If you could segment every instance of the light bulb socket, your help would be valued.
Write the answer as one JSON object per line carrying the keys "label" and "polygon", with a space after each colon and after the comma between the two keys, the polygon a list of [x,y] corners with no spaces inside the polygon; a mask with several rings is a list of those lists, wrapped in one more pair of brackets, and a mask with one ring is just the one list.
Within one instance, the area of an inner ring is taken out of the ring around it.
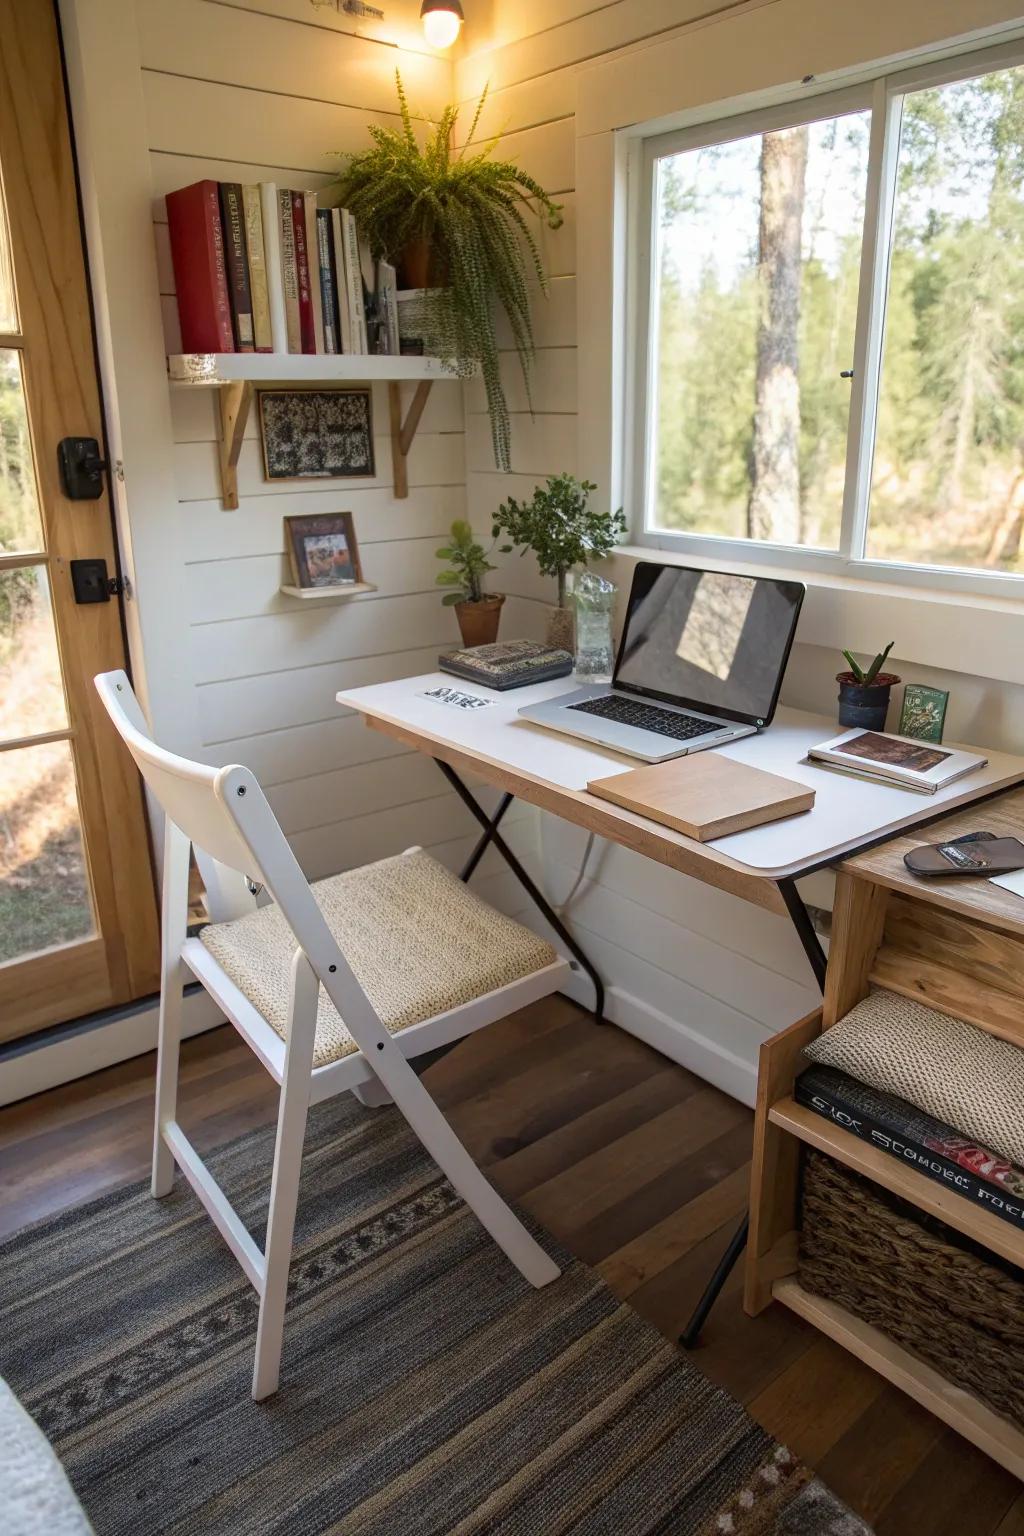
{"label": "light bulb socket", "polygon": [[421,19],[434,12],[448,12],[454,14],[461,24],[465,19],[461,0],[422,0],[420,15]]}

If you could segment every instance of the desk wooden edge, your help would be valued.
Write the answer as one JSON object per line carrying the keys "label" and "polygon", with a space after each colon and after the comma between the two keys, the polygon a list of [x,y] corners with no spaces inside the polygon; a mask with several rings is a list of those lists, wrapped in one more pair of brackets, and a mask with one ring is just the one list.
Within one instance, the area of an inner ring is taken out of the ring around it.
{"label": "desk wooden edge", "polygon": [[487,783],[619,845],[775,913],[786,916],[787,910],[772,874],[757,874],[721,853],[583,791],[571,790],[551,783],[377,713],[360,711],[368,727],[445,762],[451,767],[481,776]]}

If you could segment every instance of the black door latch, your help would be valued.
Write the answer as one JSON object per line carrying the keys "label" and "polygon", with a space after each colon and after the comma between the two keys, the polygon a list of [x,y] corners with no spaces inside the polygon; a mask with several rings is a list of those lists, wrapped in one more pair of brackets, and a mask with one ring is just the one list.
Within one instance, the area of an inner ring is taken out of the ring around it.
{"label": "black door latch", "polygon": [[95,438],[81,437],[66,437],[58,443],[58,463],[62,487],[69,500],[97,499],[104,493],[102,476],[108,467],[107,461],[101,458],[99,443]]}
{"label": "black door latch", "polygon": [[124,593],[124,583],[120,577],[108,577],[105,558],[72,560],[69,564],[75,601],[79,604],[87,604],[109,602],[111,597]]}

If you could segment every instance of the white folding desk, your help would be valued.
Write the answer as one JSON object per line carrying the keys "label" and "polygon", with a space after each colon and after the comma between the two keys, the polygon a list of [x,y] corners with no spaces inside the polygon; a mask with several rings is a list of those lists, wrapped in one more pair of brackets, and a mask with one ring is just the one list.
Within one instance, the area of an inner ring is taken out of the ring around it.
{"label": "white folding desk", "polygon": [[[636,767],[636,760],[526,722],[517,715],[521,707],[568,691],[570,678],[499,694],[439,672],[338,693],[338,703],[364,716],[367,724],[450,766],[472,772],[484,781],[655,859],[777,911],[786,910],[773,887],[838,861],[841,857],[1024,780],[1024,758],[990,751],[987,766],[931,795],[863,780],[826,769],[805,759],[808,748],[838,730],[831,718],[780,708],[771,728],[718,749],[719,753],[810,785],[817,793],[812,811],[702,844],[586,793],[588,780]],[[488,701],[483,709],[466,711],[425,696],[429,689],[450,686]]]}
{"label": "white folding desk", "polygon": [[[797,879],[963,806],[1024,782],[1024,758],[992,751],[986,766],[931,795],[863,780],[818,766],[806,758],[808,748],[837,732],[832,718],[780,708],[770,729],[718,749],[722,754],[809,785],[817,792],[811,811],[702,844],[586,792],[589,780],[629,770],[637,761],[519,719],[520,707],[567,692],[573,680],[563,679],[501,694],[438,672],[338,693],[340,705],[363,715],[367,725],[432,757],[484,830],[461,875],[468,881],[486,848],[492,843],[595,985],[597,1018],[603,1015],[603,985],[595,968],[501,837],[498,824],[515,797],[691,876],[791,918],[819,986],[823,987],[826,958],[795,884]],[[691,1343],[747,1235],[743,1223],[683,1338]],[[468,772],[504,792],[494,817],[488,817],[456,772]],[[466,711],[426,695],[441,685],[486,699],[486,707]]]}

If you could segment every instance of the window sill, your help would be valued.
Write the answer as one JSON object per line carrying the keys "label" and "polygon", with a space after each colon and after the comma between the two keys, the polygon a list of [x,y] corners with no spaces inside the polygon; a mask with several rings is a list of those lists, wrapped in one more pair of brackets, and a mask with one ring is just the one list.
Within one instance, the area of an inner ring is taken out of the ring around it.
{"label": "window sill", "polygon": [[1024,605],[1020,600],[962,591],[951,591],[762,563],[691,555],[649,546],[621,545],[610,558],[616,583],[627,589],[635,562],[646,559],[665,564],[800,581],[808,588],[795,643],[874,654],[892,637],[894,659],[1024,686]]}

